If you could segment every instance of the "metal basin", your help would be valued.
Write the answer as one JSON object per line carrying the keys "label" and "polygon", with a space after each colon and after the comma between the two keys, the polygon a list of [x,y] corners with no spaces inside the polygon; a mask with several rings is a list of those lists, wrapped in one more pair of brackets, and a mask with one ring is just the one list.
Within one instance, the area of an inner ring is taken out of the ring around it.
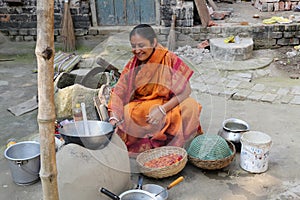
{"label": "metal basin", "polygon": [[105,147],[109,142],[114,131],[114,127],[110,123],[102,121],[98,121],[88,120],[87,122],[89,131],[89,135],[88,136],[85,132],[84,125],[83,121],[75,122],[67,124],[60,128],[60,132],[64,140],[65,140],[65,144],[74,143],[92,150],[101,149]]}

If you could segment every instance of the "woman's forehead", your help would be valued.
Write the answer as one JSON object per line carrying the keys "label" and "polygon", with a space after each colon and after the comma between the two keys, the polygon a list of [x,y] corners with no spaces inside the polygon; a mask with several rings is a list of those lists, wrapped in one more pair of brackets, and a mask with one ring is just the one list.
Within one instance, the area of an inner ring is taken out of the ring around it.
{"label": "woman's forehead", "polygon": [[131,36],[130,41],[132,43],[140,43],[151,42],[149,40],[138,34],[135,34]]}

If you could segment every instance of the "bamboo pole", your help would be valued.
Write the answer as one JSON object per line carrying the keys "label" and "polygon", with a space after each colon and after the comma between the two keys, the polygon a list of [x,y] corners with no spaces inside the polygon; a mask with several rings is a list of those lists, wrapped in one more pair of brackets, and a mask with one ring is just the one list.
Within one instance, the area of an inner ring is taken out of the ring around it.
{"label": "bamboo pole", "polygon": [[55,142],[54,133],[56,116],[55,116],[54,93],[54,83],[53,85],[54,70],[53,66],[55,49],[54,51],[54,1],[42,0],[37,0],[37,39],[35,53],[37,57],[38,71],[38,112],[38,119],[40,139],[40,149],[41,165],[40,176],[42,184],[43,194],[43,200],[58,200],[57,173],[55,151]]}

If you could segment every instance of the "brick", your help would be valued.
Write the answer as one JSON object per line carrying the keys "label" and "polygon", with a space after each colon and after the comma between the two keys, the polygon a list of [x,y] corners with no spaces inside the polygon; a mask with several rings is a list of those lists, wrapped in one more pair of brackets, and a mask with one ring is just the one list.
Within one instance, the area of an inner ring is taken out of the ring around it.
{"label": "brick", "polygon": [[37,30],[35,29],[30,29],[29,31],[28,29],[28,34],[32,36],[38,35],[37,34]]}
{"label": "brick", "polygon": [[286,96],[282,96],[280,100],[280,101],[282,104],[286,104],[290,103],[290,101],[295,97],[291,95],[284,95]]}
{"label": "brick", "polygon": [[232,97],[232,99],[237,100],[245,100],[247,97],[251,92],[250,90],[246,90],[240,89],[242,90],[238,90]]}
{"label": "brick", "polygon": [[75,36],[81,36],[86,35],[88,30],[82,29],[76,29],[75,32]]}
{"label": "brick", "polygon": [[99,32],[95,29],[89,29],[88,34],[91,35],[97,35],[98,33]]}
{"label": "brick", "polygon": [[274,4],[272,3],[268,3],[267,6],[267,12],[272,12],[274,9]]}
{"label": "brick", "polygon": [[289,89],[287,88],[280,88],[277,92],[278,95],[287,95],[289,93]]}
{"label": "brick", "polygon": [[225,86],[230,88],[234,88],[238,87],[238,86],[241,82],[242,81],[232,80]]}
{"label": "brick", "polygon": [[291,10],[291,5],[293,4],[289,1],[286,1],[285,4],[285,10],[287,11]]}
{"label": "brick", "polygon": [[28,29],[20,29],[19,31],[19,35],[28,35],[29,32]]}
{"label": "brick", "polygon": [[9,29],[9,35],[15,36],[19,34],[19,31],[15,29],[11,29],[10,31]]}
{"label": "brick", "polygon": [[290,30],[290,32],[298,30],[297,29],[297,25],[293,24],[290,24],[286,25],[284,30],[289,32]]}
{"label": "brick", "polygon": [[25,40],[24,39],[23,36],[16,36],[15,39],[16,42],[20,42]]}
{"label": "brick", "polygon": [[284,11],[285,9],[285,2],[281,1],[279,3],[279,11]]}
{"label": "brick", "polygon": [[34,41],[34,37],[32,36],[24,36],[24,41]]}
{"label": "brick", "polygon": [[294,32],[284,32],[283,35],[284,38],[293,38],[294,37],[296,33]]}
{"label": "brick", "polygon": [[265,102],[269,102],[270,103],[274,102],[277,97],[277,95],[275,94],[268,93],[264,95],[261,99],[261,101]]}
{"label": "brick", "polygon": [[291,104],[300,105],[300,96],[296,96],[291,100],[290,104],[291,102]]}
{"label": "brick", "polygon": [[275,2],[277,3],[274,3],[274,12],[280,11],[279,10],[279,3]]}
{"label": "brick", "polygon": [[228,97],[232,97],[234,94],[238,92],[238,90],[234,88],[224,88],[224,90],[220,92],[220,95]]}
{"label": "brick", "polygon": [[252,86],[252,90],[260,92],[264,91],[266,87],[264,86],[266,85],[260,84],[256,84],[253,88]]}
{"label": "brick", "polygon": [[260,92],[258,92],[254,91],[250,93],[247,97],[247,99],[254,101],[260,101],[261,99],[264,95],[264,93]]}
{"label": "brick", "polygon": [[209,85],[208,88],[208,93],[214,95],[219,95],[220,94],[224,91],[224,87],[217,85]]}
{"label": "brick", "polygon": [[291,94],[298,95],[300,95],[300,86],[294,86],[291,91]]}
{"label": "brick", "polygon": [[0,22],[9,22],[10,20],[10,15],[8,14],[0,14]]}
{"label": "brick", "polygon": [[212,26],[211,28],[210,26],[210,32],[214,34],[218,34],[221,33],[221,29],[222,31],[221,27],[216,26]]}
{"label": "brick", "polygon": [[291,45],[295,45],[299,44],[299,38],[281,38],[283,39],[278,39],[277,44],[279,45],[286,46]]}
{"label": "brick", "polygon": [[196,90],[200,92],[207,92],[208,88],[208,87],[205,83],[199,82],[195,82],[191,84],[191,88],[194,90]]}
{"label": "brick", "polygon": [[278,39],[283,37],[283,33],[281,32],[272,32],[271,34],[272,36],[270,37]]}

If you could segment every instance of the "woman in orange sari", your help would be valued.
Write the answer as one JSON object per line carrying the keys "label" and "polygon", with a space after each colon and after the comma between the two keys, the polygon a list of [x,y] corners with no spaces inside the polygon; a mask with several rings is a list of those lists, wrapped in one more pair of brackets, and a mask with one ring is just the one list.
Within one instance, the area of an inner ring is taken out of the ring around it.
{"label": "woman in orange sari", "polygon": [[201,107],[194,99],[190,97],[191,90],[189,80],[193,72],[181,59],[158,43],[156,35],[151,26],[144,24],[140,24],[133,29],[130,33],[130,41],[134,55],[126,65],[121,74],[119,81],[113,89],[108,107],[110,117],[109,122],[114,125],[118,122],[120,122],[116,132],[122,139],[125,143],[130,154],[139,153],[152,148],[169,145],[182,147],[186,141],[201,133],[201,129],[199,120]]}

